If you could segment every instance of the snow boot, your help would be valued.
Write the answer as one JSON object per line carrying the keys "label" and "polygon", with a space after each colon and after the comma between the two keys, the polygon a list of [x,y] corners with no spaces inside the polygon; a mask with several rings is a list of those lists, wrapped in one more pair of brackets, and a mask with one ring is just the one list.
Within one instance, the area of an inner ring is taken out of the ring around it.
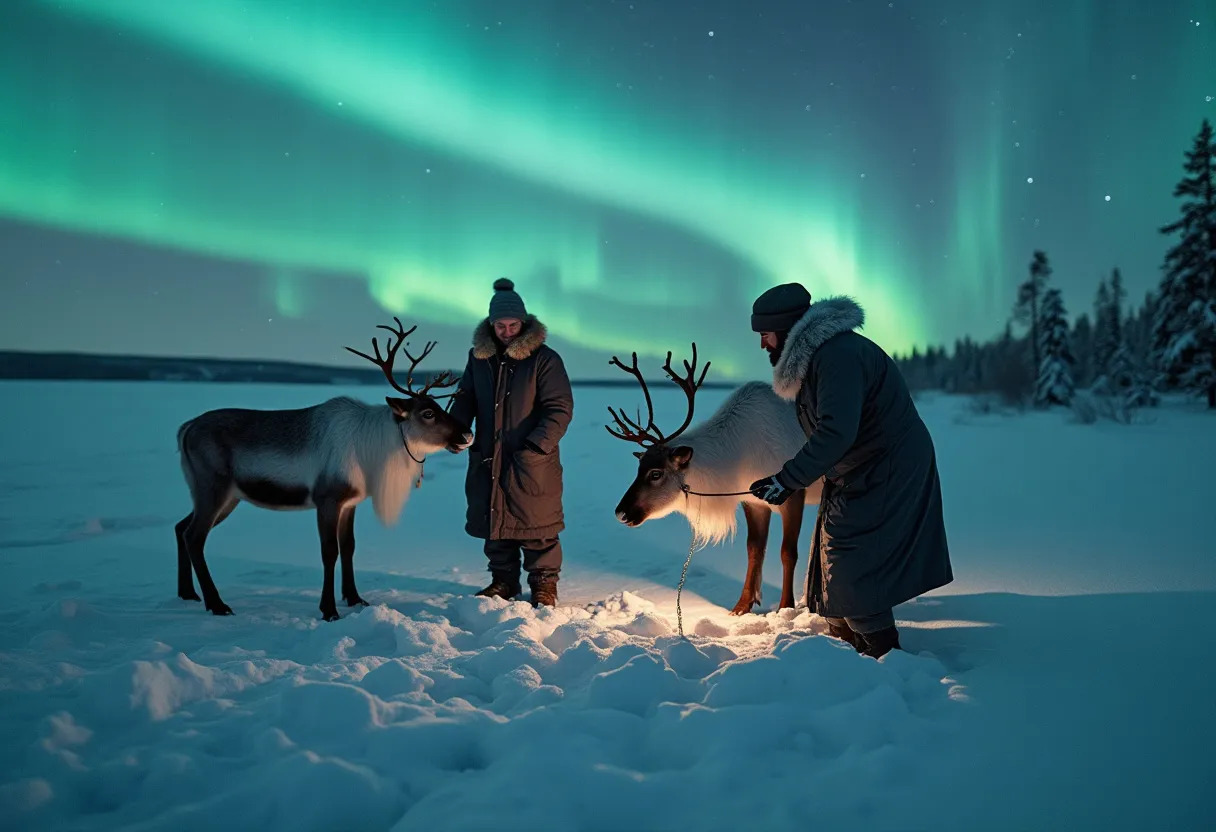
{"label": "snow boot", "polygon": [[828,621],[828,635],[846,642],[858,652],[862,652],[865,646],[862,636],[852,630],[847,624],[838,624]]}
{"label": "snow boot", "polygon": [[872,633],[858,635],[864,646],[858,651],[864,655],[879,658],[893,649],[901,649],[896,627],[892,626]]}
{"label": "snow boot", "polygon": [[529,579],[531,590],[531,602],[533,607],[546,606],[555,607],[558,599],[557,584],[557,577],[546,575]]}
{"label": "snow boot", "polygon": [[499,597],[511,601],[521,594],[521,587],[518,577],[500,573],[492,573],[492,580],[490,584],[475,594],[476,596],[489,597]]}

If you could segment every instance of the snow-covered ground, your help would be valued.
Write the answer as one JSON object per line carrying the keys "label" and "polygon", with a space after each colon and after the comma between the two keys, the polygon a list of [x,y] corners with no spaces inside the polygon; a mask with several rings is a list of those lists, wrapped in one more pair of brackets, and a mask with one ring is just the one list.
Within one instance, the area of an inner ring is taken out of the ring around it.
{"label": "snow-covered ground", "polygon": [[[679,516],[626,530],[612,510],[634,473],[632,450],[603,431],[607,403],[632,401],[630,392],[577,388],[575,420],[562,448],[567,477],[566,568],[556,611],[469,597],[487,579],[479,543],[462,534],[464,457],[433,457],[397,528],[383,529],[365,505],[356,521],[358,586],[371,605],[330,624],[319,621],[320,560],[312,513],[276,514],[242,505],[207,542],[212,573],[236,616],[219,619],[176,597],[173,525],[189,508],[173,444],[179,422],[216,406],[295,407],[345,392],[374,401],[379,390],[170,384],[0,383],[0,734],[0,826],[6,829],[574,830],[863,829],[1210,829],[1216,819],[1206,788],[1216,781],[1216,686],[1212,671],[1216,603],[1216,418],[1175,404],[1142,425],[1072,425],[1063,413],[972,417],[961,398],[931,397],[920,405],[937,441],[956,583],[897,610],[905,651],[874,661],[821,634],[822,622],[801,610],[731,618],[746,563],[741,538],[695,554],[682,600],[688,641],[676,636],[675,591],[690,536]],[[776,523],[765,586],[766,612],[779,596]],[[680,396],[658,393],[657,404],[679,418]],[[705,415],[725,394],[705,390],[698,410]],[[812,511],[799,546],[806,557]]]}

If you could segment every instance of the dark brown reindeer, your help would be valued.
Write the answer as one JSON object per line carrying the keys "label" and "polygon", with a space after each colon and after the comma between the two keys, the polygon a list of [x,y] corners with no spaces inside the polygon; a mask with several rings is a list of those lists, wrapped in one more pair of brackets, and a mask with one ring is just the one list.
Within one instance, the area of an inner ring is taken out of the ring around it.
{"label": "dark brown reindeer", "polygon": [[[410,363],[404,387],[395,380],[392,364],[414,326],[407,331],[395,317],[397,327],[379,326],[397,336],[382,358],[376,338],[372,338],[374,357],[346,346],[347,350],[380,366],[389,383],[406,398],[386,397],[387,405],[373,405],[341,396],[311,407],[289,410],[217,409],[185,422],[176,432],[182,468],[193,502],[192,511],[176,525],[179,598],[204,601],[206,609],[217,615],[230,615],[234,611],[223,602],[208,569],[203,550],[208,535],[242,500],[269,510],[316,510],[324,577],[319,607],[326,622],[339,619],[334,592],[334,570],[340,555],[342,567],[342,595],[348,606],[367,605],[356,589],[353,565],[355,507],[368,496],[382,524],[395,524],[428,455],[444,449],[457,454],[472,443],[472,433],[440,405],[430,391],[450,387],[458,381],[445,371],[417,391],[413,386],[413,371],[436,345],[430,341],[418,358],[403,350]],[[202,592],[202,600],[195,592],[191,575],[192,567]]]}
{"label": "dark brown reindeer", "polygon": [[[794,405],[779,398],[766,383],[749,382],[736,389],[706,421],[689,430],[693,417],[695,396],[711,364],[707,363],[696,381],[697,349],[692,344],[692,362],[684,361],[685,374],[679,377],[672,368],[670,351],[663,368],[669,378],[685,393],[688,413],[679,428],[666,436],[655,424],[652,399],[634,353],[629,367],[614,356],[611,363],[633,376],[641,387],[647,409],[647,423],[609,407],[616,428],[605,426],[613,436],[642,445],[637,474],[615,509],[617,518],[631,528],[676,512],[685,515],[692,529],[696,546],[718,543],[736,531],[736,508],[741,503],[747,526],[747,570],[740,597],[730,614],[745,614],[761,602],[762,570],[773,507],[746,492],[751,482],[774,473],[803,446],[806,438],[798,422]],[[820,482],[808,489],[794,494],[776,510],[782,515],[783,533],[780,550],[783,572],[780,608],[794,607],[794,574],[805,503],[819,501]]]}

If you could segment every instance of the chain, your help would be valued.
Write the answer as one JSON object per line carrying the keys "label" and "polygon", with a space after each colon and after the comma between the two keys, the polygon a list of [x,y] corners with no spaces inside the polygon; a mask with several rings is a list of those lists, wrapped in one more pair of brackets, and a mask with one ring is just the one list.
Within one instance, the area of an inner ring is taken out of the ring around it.
{"label": "chain", "polygon": [[682,621],[681,594],[688,568],[695,549],[695,535],[693,540],[690,544],[688,555],[685,562],[677,591],[677,613],[679,634],[681,638],[686,638],[683,630]]}
{"label": "chain", "polygon": [[[677,590],[677,619],[679,635],[687,640],[683,630],[681,599],[682,590],[690,563],[696,547],[696,524],[699,519],[700,506],[698,502],[696,513],[691,522],[693,534]],[[697,493],[691,491],[686,484],[681,487],[687,495]]]}

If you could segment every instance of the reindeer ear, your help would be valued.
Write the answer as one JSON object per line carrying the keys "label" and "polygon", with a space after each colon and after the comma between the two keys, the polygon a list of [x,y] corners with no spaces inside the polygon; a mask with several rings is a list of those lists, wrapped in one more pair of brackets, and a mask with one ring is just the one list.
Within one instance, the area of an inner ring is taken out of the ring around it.
{"label": "reindeer ear", "polygon": [[683,469],[688,466],[693,456],[693,448],[686,446],[679,446],[670,450],[668,457],[671,462],[679,469]]}
{"label": "reindeer ear", "polygon": [[409,418],[413,407],[414,402],[408,399],[386,396],[386,401],[392,411],[394,416],[399,422]]}
{"label": "reindeer ear", "polygon": [[644,456],[644,452],[636,451],[631,453],[636,457],[634,458],[640,459]]}

